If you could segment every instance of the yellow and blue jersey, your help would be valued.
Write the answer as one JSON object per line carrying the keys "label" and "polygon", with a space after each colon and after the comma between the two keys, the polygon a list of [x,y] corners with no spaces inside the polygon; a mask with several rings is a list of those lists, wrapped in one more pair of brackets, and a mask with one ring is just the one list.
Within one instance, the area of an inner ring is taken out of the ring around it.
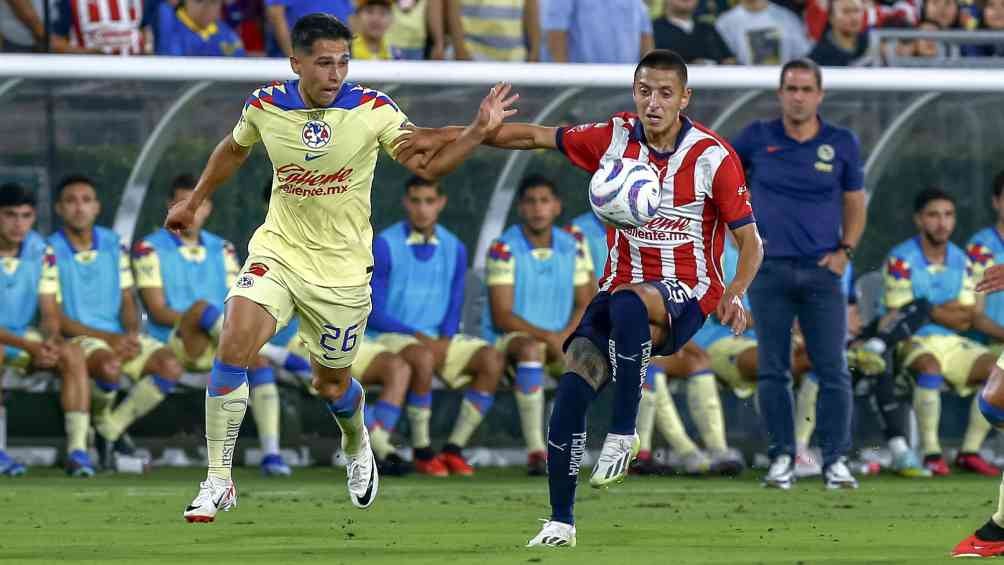
{"label": "yellow and blue jersey", "polygon": [[399,222],[380,232],[374,243],[374,274],[371,286],[373,306],[368,325],[371,335],[382,333],[414,334],[418,332],[434,337],[451,337],[458,333],[464,297],[467,256],[466,247],[453,233],[438,224],[429,239],[412,230],[408,222]]}
{"label": "yellow and blue jersey", "polygon": [[73,246],[62,229],[49,236],[48,241],[60,266],[58,270],[60,291],[63,310],[68,317],[84,325],[105,332],[124,333],[120,318],[122,291],[131,288],[134,283],[127,250],[121,245],[119,236],[111,230],[96,225],[92,230],[92,248],[78,251]]}
{"label": "yellow and blue jersey", "polygon": [[170,3],[165,2],[159,6],[155,53],[159,55],[188,56],[210,56],[214,57],[245,56],[246,54],[241,40],[234,30],[220,19],[205,28],[199,28],[188,14],[184,6],[173,7]]}
{"label": "yellow and blue jersey", "polygon": [[[975,280],[981,279],[986,269],[997,264],[1004,262],[1004,239],[995,226],[990,226],[975,233],[967,244],[966,249],[967,255],[972,265]],[[985,296],[984,313],[997,324],[1004,325],[1004,293],[992,293]],[[978,333],[977,339],[986,340],[987,336]]]}
{"label": "yellow and blue jersey", "polygon": [[[593,270],[592,262],[585,250],[571,234],[553,227],[551,248],[534,248],[526,238],[520,225],[509,227],[491,246],[488,253],[486,281],[487,286],[514,286],[513,313],[533,325],[547,331],[562,331],[568,323],[574,308],[574,288],[588,283]],[[486,303],[482,319],[482,337],[493,343],[503,333],[493,325],[490,304]]]}
{"label": "yellow and blue jersey", "polygon": [[55,255],[42,236],[31,230],[22,243],[16,255],[0,258],[0,299],[0,327],[21,337],[36,318],[39,296],[45,294],[59,294],[59,283],[57,263]]}
{"label": "yellow and blue jersey", "polygon": [[592,211],[588,211],[573,219],[568,229],[577,239],[581,239],[585,244],[589,252],[597,281],[602,277],[608,257],[607,234],[607,228]]}
{"label": "yellow and blue jersey", "polygon": [[387,95],[353,83],[345,83],[331,104],[323,108],[308,108],[300,96],[297,79],[257,88],[247,99],[241,117],[232,134],[235,142],[246,148],[262,141],[274,169],[271,198],[265,222],[255,232],[249,244],[249,254],[268,257],[290,268],[308,283],[323,287],[361,286],[369,282],[372,269],[371,189],[379,148],[393,156],[393,144],[404,132],[409,119]]}
{"label": "yellow and blue jersey", "polygon": [[525,37],[523,21],[525,0],[460,0],[461,20],[465,44],[472,57],[477,60],[520,62],[527,59],[527,41]]}
{"label": "yellow and blue jersey", "polygon": [[[229,289],[235,282],[240,269],[234,245],[207,231],[201,231],[197,245],[185,245],[178,236],[162,228],[134,244],[132,251],[132,263],[137,288],[159,288],[163,291],[166,304],[173,311],[183,313],[198,300],[204,300],[222,310]],[[158,324],[151,319],[148,324],[148,333],[162,342],[167,342],[172,327]]]}
{"label": "yellow and blue jersey", "polygon": [[[944,264],[930,263],[923,252],[918,236],[903,242],[892,249],[883,268],[884,284],[883,309],[897,309],[919,298],[927,299],[934,306],[956,301],[963,305],[975,305],[973,269],[972,264],[964,251],[953,243],[948,243]],[[934,335],[955,335],[955,331],[935,323],[929,323],[913,334],[919,337]]]}

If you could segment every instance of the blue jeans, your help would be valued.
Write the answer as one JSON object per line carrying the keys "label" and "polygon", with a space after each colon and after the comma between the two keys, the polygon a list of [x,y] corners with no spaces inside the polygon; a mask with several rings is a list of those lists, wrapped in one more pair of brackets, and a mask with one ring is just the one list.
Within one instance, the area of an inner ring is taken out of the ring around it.
{"label": "blue jeans", "polygon": [[852,387],[844,353],[846,334],[846,300],[839,276],[816,264],[816,259],[766,259],[749,291],[758,341],[758,391],[760,412],[768,433],[770,458],[785,454],[794,456],[796,451],[794,435],[794,407],[790,366],[792,325],[797,317],[804,337],[808,355],[819,382],[816,434],[822,452],[824,465],[829,465],[851,448]]}

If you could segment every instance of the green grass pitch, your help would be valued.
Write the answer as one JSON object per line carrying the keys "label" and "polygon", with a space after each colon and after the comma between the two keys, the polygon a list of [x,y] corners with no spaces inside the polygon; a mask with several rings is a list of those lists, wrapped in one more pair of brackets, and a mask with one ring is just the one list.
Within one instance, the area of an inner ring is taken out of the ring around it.
{"label": "green grass pitch", "polygon": [[264,479],[252,470],[236,471],[240,507],[219,515],[214,524],[186,524],[181,512],[196,492],[201,470],[158,470],[148,476],[102,475],[90,480],[70,479],[55,470],[33,469],[25,478],[0,480],[0,563],[182,563],[190,565],[237,563],[453,564],[528,563],[624,564],[647,563],[945,563],[954,544],[984,522],[995,507],[998,480],[964,475],[928,480],[865,477],[858,491],[825,492],[819,480],[800,481],[790,493],[761,489],[753,473],[737,479],[629,478],[625,485],[598,492],[580,483],[577,511],[579,546],[573,549],[527,549],[522,546],[538,531],[537,519],[547,515],[546,480],[528,478],[515,471],[485,470],[473,479],[386,478],[373,507],[363,512],[349,505],[342,469],[300,469],[290,479]]}

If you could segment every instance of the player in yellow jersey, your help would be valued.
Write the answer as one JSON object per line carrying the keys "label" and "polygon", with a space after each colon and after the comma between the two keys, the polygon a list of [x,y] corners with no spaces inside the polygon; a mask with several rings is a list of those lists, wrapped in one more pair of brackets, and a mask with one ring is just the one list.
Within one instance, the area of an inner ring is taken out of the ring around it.
{"label": "player in yellow jersey", "polygon": [[[397,144],[409,136],[409,120],[386,94],[344,81],[348,68],[351,31],[334,16],[312,13],[300,19],[293,28],[291,66],[300,79],[275,83],[253,91],[232,134],[223,139],[213,152],[193,194],[170,208],[165,225],[176,232],[190,225],[199,206],[241,166],[255,143],[262,141],[274,168],[272,195],[266,220],[253,236],[243,271],[227,297],[225,321],[207,390],[206,431],[209,460],[208,477],[183,515],[190,522],[211,522],[218,511],[236,505],[236,491],[230,473],[237,437],[248,400],[247,368],[263,345],[297,312],[301,320],[300,334],[310,354],[316,389],[326,402],[342,432],[342,447],[348,459],[347,474],[350,499],[357,508],[369,508],[378,492],[378,475],[363,418],[363,390],[349,374],[371,310],[369,282],[373,266],[370,193],[378,150],[395,156]],[[509,108],[517,99],[506,85],[497,85],[481,103],[477,116],[458,138],[429,159],[417,155],[402,164],[414,173],[430,180],[450,172],[515,110]]]}

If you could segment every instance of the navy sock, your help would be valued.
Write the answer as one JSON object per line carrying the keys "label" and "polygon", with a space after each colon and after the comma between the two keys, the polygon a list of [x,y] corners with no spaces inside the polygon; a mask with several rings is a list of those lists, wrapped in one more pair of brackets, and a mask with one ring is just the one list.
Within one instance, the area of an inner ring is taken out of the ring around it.
{"label": "navy sock", "polygon": [[648,311],[641,299],[633,292],[618,292],[610,298],[610,320],[612,329],[608,349],[615,387],[613,415],[610,433],[628,435],[635,433],[637,416],[641,393],[641,386],[644,381],[650,359],[652,343],[648,320]]}
{"label": "navy sock", "polygon": [[550,501],[552,508],[552,520],[574,525],[573,510],[578,473],[586,447],[586,413],[589,405],[596,396],[596,391],[582,377],[572,372],[567,372],[560,379],[549,423],[548,434],[548,456],[547,460]]}

